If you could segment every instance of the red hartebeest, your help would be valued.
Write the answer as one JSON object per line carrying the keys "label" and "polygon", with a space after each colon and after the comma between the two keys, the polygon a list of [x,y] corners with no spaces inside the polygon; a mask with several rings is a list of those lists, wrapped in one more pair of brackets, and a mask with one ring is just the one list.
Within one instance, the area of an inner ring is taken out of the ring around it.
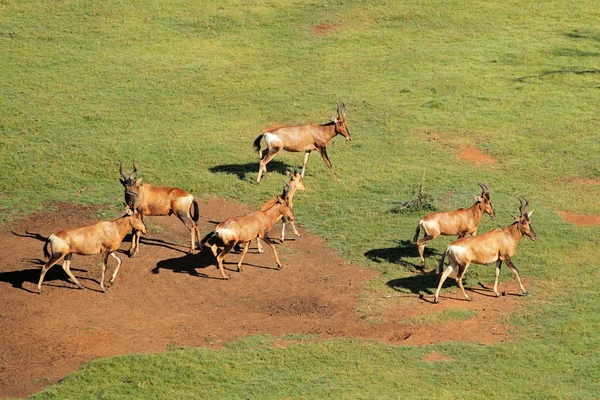
{"label": "red hartebeest", "polygon": [[[290,188],[288,192],[287,197],[290,209],[293,209],[293,197],[296,190],[305,191],[303,180],[296,168],[295,168],[293,173],[288,171],[287,174],[290,178],[290,181],[288,183]],[[260,209],[261,211],[265,211],[270,208],[277,203],[279,197],[275,197],[262,205]],[[279,216],[276,220],[271,222],[274,224],[278,221],[283,218],[282,227],[281,237],[280,239],[282,244],[285,239],[285,233],[286,219],[281,216]],[[295,235],[299,237],[300,235],[295,226],[295,222],[290,221]],[[257,247],[260,254],[263,250],[259,240],[257,237]]]}
{"label": "red hartebeest", "polygon": [[[258,153],[261,160],[258,173],[257,182],[258,184],[266,172],[266,166],[280,151],[285,150],[289,152],[305,152],[301,175],[304,179],[305,169],[310,153],[314,150],[320,153],[324,161],[336,179],[337,176],[328,157],[326,149],[329,141],[334,137],[339,134],[345,137],[348,142],[352,140],[346,124],[346,109],[344,103],[340,103],[337,109],[337,119],[334,115],[331,122],[324,124],[310,124],[298,126],[289,126],[281,127],[267,131],[258,136],[254,142],[254,148]],[[265,151],[261,151],[260,142],[264,138],[267,147]]]}
{"label": "red hartebeest", "polygon": [[[495,212],[491,200],[489,192],[489,188],[486,184],[478,183],[482,190],[481,196],[476,196],[476,203],[469,208],[463,208],[448,212],[436,212],[429,214],[421,219],[418,224],[413,240],[417,245],[423,268],[427,268],[424,257],[424,250],[425,244],[441,235],[457,235],[461,238],[468,234],[475,236],[477,231],[478,225],[485,212],[493,218],[495,217]],[[423,229],[425,236],[419,240],[420,229]]]}
{"label": "red hartebeest", "polygon": [[[133,163],[134,171],[128,175],[124,172],[123,164],[121,161],[120,170],[121,177],[120,181],[125,190],[125,202],[130,208],[134,201],[137,205],[136,209],[143,221],[144,216],[163,216],[175,214],[190,231],[190,254],[195,249],[196,239],[200,241],[200,234],[197,222],[199,219],[199,205],[193,195],[179,188],[141,184],[142,177],[134,181],[138,168],[137,163]],[[139,250],[140,231],[136,229],[133,233],[131,245],[129,252],[130,257],[135,256]]]}
{"label": "red hartebeest", "polygon": [[[225,273],[223,267],[223,261],[228,252],[237,244],[244,244],[244,248],[238,266],[238,271],[242,272],[242,263],[248,249],[250,241],[256,238],[260,238],[264,241],[272,248],[278,268],[281,269],[282,265],[278,257],[276,249],[273,243],[268,236],[268,232],[272,227],[272,221],[276,220],[282,216],[288,218],[291,222],[294,221],[294,216],[289,204],[289,200],[287,196],[290,189],[287,183],[282,195],[277,197],[277,202],[269,208],[265,210],[259,210],[247,215],[229,218],[218,225],[215,230],[207,234],[201,241],[202,247],[208,240],[213,253],[217,259],[218,267],[223,279],[230,279]],[[217,242],[224,247],[221,253],[217,256]]]}
{"label": "red hartebeest", "polygon": [[117,266],[110,280],[111,285],[114,282],[122,262],[116,253],[125,235],[132,229],[136,229],[146,233],[146,228],[136,211],[127,210],[127,214],[114,221],[102,221],[90,226],[64,230],[49,236],[43,250],[48,261],[42,268],[37,291],[42,294],[41,288],[46,272],[54,265],[64,257],[62,268],[72,280],[80,289],[84,288],[77,280],[70,270],[70,263],[73,254],[86,255],[102,254],[102,274],[100,285],[103,291],[107,291],[104,282],[106,268],[109,255],[117,260]]}
{"label": "red hartebeest", "polygon": [[[454,268],[458,266],[458,270],[455,279],[467,300],[471,300],[463,287],[462,279],[470,263],[485,264],[496,262],[494,293],[499,297],[500,295],[497,288],[501,265],[504,260],[516,277],[523,295],[528,294],[521,281],[519,273],[511,259],[522,236],[527,234],[533,242],[538,239],[530,223],[530,217],[534,210],[527,212],[528,200],[519,198],[520,204],[520,217],[513,217],[514,223],[503,229],[495,229],[479,236],[465,237],[450,244],[439,263],[440,280],[434,298],[434,303],[438,303],[439,292],[445,280],[452,272]],[[446,256],[450,261],[448,267],[442,272]]]}

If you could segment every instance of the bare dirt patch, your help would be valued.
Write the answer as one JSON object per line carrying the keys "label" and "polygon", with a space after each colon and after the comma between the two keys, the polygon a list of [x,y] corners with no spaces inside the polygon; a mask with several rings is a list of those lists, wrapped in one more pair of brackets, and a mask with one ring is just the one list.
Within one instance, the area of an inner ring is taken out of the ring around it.
{"label": "bare dirt patch", "polygon": [[324,22],[317,25],[313,25],[312,29],[314,33],[318,35],[322,35],[329,31],[336,29],[340,26],[339,25]]}
{"label": "bare dirt patch", "polygon": [[429,353],[424,357],[424,361],[431,363],[437,362],[440,361],[449,361],[449,358],[443,355],[436,351],[433,351]]}
{"label": "bare dirt patch", "polygon": [[585,178],[577,177],[572,179],[572,182],[577,184],[581,184],[587,186],[593,186],[600,185],[600,179]]}
{"label": "bare dirt patch", "polygon": [[461,146],[457,153],[457,158],[461,160],[470,162],[476,164],[492,164],[497,161],[490,155],[473,146]]}
{"label": "bare dirt patch", "polygon": [[561,211],[560,214],[564,221],[578,226],[596,226],[600,225],[600,216],[581,214],[577,214],[565,211]]}
{"label": "bare dirt patch", "polygon": [[[160,352],[170,345],[220,347],[225,341],[251,334],[268,334],[279,336],[294,334],[313,335],[317,338],[344,337],[364,337],[398,344],[425,345],[450,340],[483,343],[490,343],[506,340],[509,328],[500,321],[519,304],[514,295],[496,299],[489,289],[473,288],[473,302],[461,301],[459,292],[445,295],[437,306],[412,295],[389,300],[392,307],[381,316],[382,323],[365,322],[367,318],[357,312],[363,284],[374,277],[375,273],[348,262],[329,248],[323,239],[300,229],[302,237],[277,246],[284,268],[276,271],[273,256],[267,246],[264,255],[257,254],[254,243],[246,258],[243,273],[235,272],[239,254],[233,252],[225,259],[230,281],[221,280],[211,251],[203,251],[188,255],[189,233],[175,217],[148,218],[150,233],[144,237],[138,257],[130,259],[122,253],[123,264],[115,283],[106,294],[99,292],[100,256],[74,256],[70,268],[86,289],[77,290],[59,266],[53,267],[46,276],[43,295],[37,295],[36,288],[43,259],[42,249],[45,236],[62,229],[90,224],[96,208],[61,205],[55,212],[30,216],[9,226],[0,226],[0,341],[0,397],[27,396],[55,383],[84,362],[97,358],[123,354]],[[221,198],[201,202],[201,228],[203,235],[224,218],[249,212],[248,207]],[[467,321],[451,321],[436,325],[420,326],[407,322],[414,316],[443,311],[444,307],[473,309],[477,315]],[[519,290],[513,280],[500,288],[516,294]],[[108,273],[112,273],[115,263],[111,260]]]}

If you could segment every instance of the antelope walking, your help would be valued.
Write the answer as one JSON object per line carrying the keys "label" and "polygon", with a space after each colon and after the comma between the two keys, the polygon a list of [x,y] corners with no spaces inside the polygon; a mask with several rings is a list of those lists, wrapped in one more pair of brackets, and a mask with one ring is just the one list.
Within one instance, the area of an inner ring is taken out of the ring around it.
{"label": "antelope walking", "polygon": [[[130,208],[134,202],[137,204],[136,209],[139,214],[142,221],[145,216],[163,216],[175,214],[190,231],[190,253],[195,250],[196,239],[200,241],[200,234],[197,222],[199,219],[199,206],[197,200],[189,193],[179,188],[141,184],[142,177],[134,181],[138,168],[137,163],[133,163],[134,171],[128,175],[124,172],[123,162],[121,162],[120,169],[120,173],[122,177],[120,181],[125,190],[125,202]],[[129,252],[130,257],[134,257],[139,251],[140,232],[136,229],[133,233],[131,245]]]}
{"label": "antelope walking", "polygon": [[[526,199],[519,198],[520,204],[520,217],[513,217],[514,223],[503,229],[498,228],[479,236],[461,238],[450,244],[441,259],[439,264],[440,280],[434,298],[434,303],[437,303],[440,290],[445,280],[452,272],[454,268],[458,266],[455,280],[468,301],[472,300],[467,294],[462,283],[462,279],[470,263],[485,264],[496,262],[495,279],[493,290],[497,297],[501,296],[497,288],[501,266],[503,261],[507,264],[516,277],[523,295],[528,294],[521,281],[519,273],[511,259],[522,236],[527,234],[533,242],[538,239],[530,223],[530,217],[534,210],[527,212],[527,207],[529,203]],[[442,272],[446,256],[450,261],[446,270]]]}
{"label": "antelope walking", "polygon": [[104,282],[108,257],[111,256],[117,260],[117,266],[109,282],[113,284],[121,265],[122,261],[115,252],[119,249],[121,243],[126,234],[132,229],[136,229],[146,233],[146,227],[135,211],[127,208],[127,214],[113,221],[102,221],[90,226],[64,230],[49,236],[43,249],[44,254],[48,261],[42,268],[40,278],[37,286],[39,294],[43,294],[41,288],[46,272],[61,259],[65,258],[62,267],[69,277],[81,289],[85,288],[77,280],[70,270],[70,265],[72,254],[89,255],[102,254],[102,277],[100,283],[103,292],[107,291]]}
{"label": "antelope walking", "polygon": [[[331,122],[324,124],[310,124],[298,126],[289,126],[281,127],[267,131],[258,136],[254,142],[254,149],[259,153],[260,163],[257,179],[257,183],[260,183],[261,178],[266,174],[266,166],[280,151],[285,150],[289,152],[305,152],[301,176],[304,179],[305,169],[310,153],[314,150],[320,153],[324,161],[336,179],[337,176],[328,157],[326,149],[329,141],[334,137],[339,134],[345,137],[348,142],[352,140],[346,124],[346,109],[344,103],[340,103],[337,108],[337,119],[334,115]],[[267,147],[265,151],[261,151],[260,142],[264,138]]]}
{"label": "antelope walking", "polygon": [[[421,219],[418,224],[416,230],[413,240],[417,245],[423,269],[425,269],[426,265],[424,257],[424,250],[425,244],[441,235],[457,235],[461,238],[468,234],[475,236],[477,231],[478,225],[485,212],[493,218],[495,217],[495,212],[491,200],[489,192],[489,187],[483,183],[477,183],[482,189],[482,195],[476,197],[476,203],[469,208],[463,208],[448,212],[436,212],[429,214]],[[424,232],[424,237],[418,240],[421,228]]]}
{"label": "antelope walking", "polygon": [[[237,269],[240,273],[242,270],[242,263],[248,249],[250,241],[256,238],[259,238],[264,241],[272,248],[278,269],[282,268],[275,246],[268,236],[268,232],[272,227],[273,222],[282,216],[287,217],[292,223],[294,220],[294,216],[289,204],[288,194],[291,187],[287,183],[282,195],[277,197],[277,201],[269,208],[265,210],[258,210],[248,215],[229,218],[218,225],[215,230],[207,234],[201,241],[202,247],[208,240],[212,251],[217,259],[218,267],[224,280],[230,278],[224,273],[223,262],[224,258],[231,249],[237,244],[244,244],[244,248]],[[217,242],[224,247],[221,253],[217,255]]]}
{"label": "antelope walking", "polygon": [[[296,168],[294,168],[294,173],[287,171],[287,175],[291,178],[288,183],[290,188],[287,195],[288,204],[290,209],[293,209],[293,204],[292,200],[296,190],[305,191],[303,180]],[[276,220],[272,221],[273,225],[282,218],[282,228],[280,240],[282,244],[285,239],[285,234],[286,218],[284,218],[280,215]],[[262,212],[267,210],[277,203],[279,197],[275,197],[262,205],[260,209]],[[290,221],[294,234],[298,237],[300,237],[300,233],[296,229],[294,221]],[[256,240],[259,253],[263,253],[263,249],[258,238]]]}

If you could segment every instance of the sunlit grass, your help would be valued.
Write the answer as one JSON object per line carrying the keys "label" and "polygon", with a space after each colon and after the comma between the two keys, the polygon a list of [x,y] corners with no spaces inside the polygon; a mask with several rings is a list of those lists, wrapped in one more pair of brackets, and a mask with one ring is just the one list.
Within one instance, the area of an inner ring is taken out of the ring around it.
{"label": "sunlit grass", "polygon": [[[137,160],[144,182],[182,187],[200,197],[221,196],[257,206],[281,190],[283,177],[273,165],[259,186],[254,183],[259,163],[251,141],[269,125],[328,121],[338,100],[346,102],[352,143],[335,137],[328,152],[340,179],[334,180],[318,155],[311,156],[305,183],[307,191],[295,197],[296,220],[311,232],[324,236],[330,245],[352,261],[382,273],[362,296],[362,310],[380,310],[394,303],[371,294],[394,291],[388,283],[402,278],[409,283],[404,292],[430,293],[414,276],[418,255],[411,242],[420,213],[399,214],[391,212],[394,206],[415,196],[425,171],[424,185],[437,210],[471,206],[482,180],[490,185],[497,218],[483,218],[479,232],[508,225],[518,209],[517,195],[528,197],[535,212],[531,220],[540,240],[534,243],[523,238],[514,260],[532,293],[510,322],[516,329],[512,343],[493,346],[446,344],[435,347],[455,361],[431,366],[421,361],[424,351],[363,342],[304,343],[286,350],[263,346],[255,352],[233,346],[226,351],[180,350],[161,356],[125,357],[93,363],[42,396],[73,397],[212,397],[373,397],[480,398],[484,396],[543,398],[590,398],[598,392],[598,255],[599,228],[567,225],[556,212],[562,210],[600,215],[600,184],[585,184],[580,178],[600,179],[597,109],[600,102],[600,37],[597,2],[478,2],[418,1],[392,2],[234,1],[230,2],[0,1],[0,219],[11,221],[55,201],[104,205],[102,217],[122,205],[118,162]],[[463,144],[478,147],[496,160],[493,164],[477,165],[457,159],[456,152]],[[492,267],[470,266],[466,282],[492,281]],[[443,237],[431,242],[428,262],[434,265],[453,238]],[[300,166],[302,154],[278,155],[279,167]],[[282,364],[271,370],[272,361],[301,358],[302,364]],[[170,383],[170,370],[186,372],[179,382]],[[310,361],[324,351],[335,356]],[[230,367],[231,360],[254,369]],[[118,391],[109,385],[118,379]],[[512,279],[506,270],[501,279]]]}

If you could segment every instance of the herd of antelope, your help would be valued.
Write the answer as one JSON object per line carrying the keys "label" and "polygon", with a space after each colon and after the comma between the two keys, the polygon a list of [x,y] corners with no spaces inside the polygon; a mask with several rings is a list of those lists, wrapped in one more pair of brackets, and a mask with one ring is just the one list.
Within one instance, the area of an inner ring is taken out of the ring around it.
{"label": "herd of antelope", "polygon": [[[256,182],[260,181],[267,171],[266,165],[282,150],[305,153],[301,173],[296,170],[287,173],[290,178],[281,194],[263,204],[260,209],[247,215],[228,218],[201,239],[198,225],[199,215],[199,204],[193,195],[179,188],[141,184],[142,178],[136,179],[138,165],[134,161],[132,173],[126,173],[122,161],[119,170],[124,191],[126,214],[113,221],[102,221],[90,226],[68,229],[49,235],[43,249],[44,255],[48,260],[42,268],[37,290],[42,295],[42,284],[47,270],[64,258],[62,267],[69,277],[79,288],[84,289],[70,270],[72,254],[85,255],[102,254],[102,274],[100,286],[103,292],[107,292],[105,273],[109,256],[117,260],[117,266],[109,282],[113,284],[123,260],[116,253],[128,232],[133,232],[128,256],[133,257],[139,252],[139,237],[147,232],[143,217],[176,215],[190,231],[190,254],[208,244],[217,261],[217,266],[223,279],[229,279],[223,268],[223,259],[237,245],[244,245],[237,267],[239,273],[251,241],[256,240],[259,253],[264,253],[260,241],[264,242],[272,249],[278,269],[282,268],[275,245],[268,235],[274,224],[282,219],[283,224],[280,241],[284,242],[286,221],[289,221],[296,236],[300,236],[296,228],[292,200],[296,190],[305,191],[304,182],[305,171],[310,153],[316,149],[333,175],[337,177],[326,150],[329,141],[339,134],[348,141],[352,140],[346,124],[346,108],[343,102],[337,106],[337,114],[329,123],[279,127],[263,133],[252,143],[259,155],[260,161]],[[432,302],[438,303],[440,289],[449,275],[457,268],[455,279],[465,298],[471,300],[463,287],[462,279],[470,263],[485,264],[496,262],[494,292],[499,298],[498,279],[502,263],[506,263],[518,280],[522,295],[528,294],[511,259],[522,236],[529,236],[534,242],[537,238],[530,222],[531,211],[526,210],[530,202],[520,197],[520,214],[511,225],[476,236],[478,226],[484,214],[495,217],[488,185],[479,182],[482,192],[473,206],[448,212],[434,212],[419,220],[413,241],[417,247],[423,269],[427,268],[424,253],[425,244],[441,235],[457,235],[458,239],[448,246],[438,265],[440,280]],[[260,145],[263,138],[267,147],[263,152]],[[450,263],[444,271],[444,262],[447,257]],[[422,229],[424,236],[418,239]]]}

